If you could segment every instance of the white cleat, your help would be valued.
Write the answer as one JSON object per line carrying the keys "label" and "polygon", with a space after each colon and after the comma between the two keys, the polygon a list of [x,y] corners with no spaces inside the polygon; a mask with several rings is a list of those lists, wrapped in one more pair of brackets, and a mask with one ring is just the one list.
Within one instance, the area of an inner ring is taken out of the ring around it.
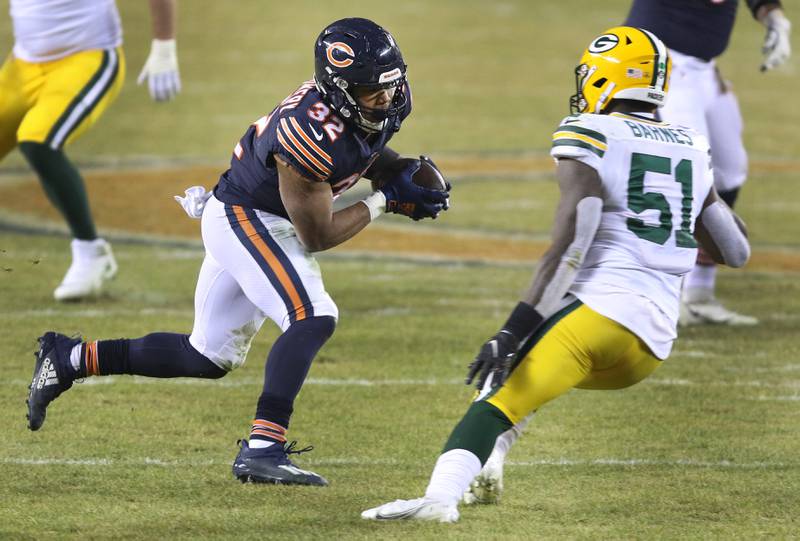
{"label": "white cleat", "polygon": [[726,308],[715,298],[711,292],[704,290],[690,290],[685,294],[680,306],[679,325],[684,326],[711,324],[739,326],[752,326],[758,323],[757,318],[735,312]]}
{"label": "white cleat", "polygon": [[496,462],[489,459],[476,477],[462,497],[462,502],[467,505],[484,504],[495,504],[499,503],[503,490],[503,462]]}
{"label": "white cleat", "polygon": [[73,239],[71,244],[72,252],[72,263],[61,283],[54,291],[54,298],[59,301],[67,301],[78,300],[98,294],[102,289],[104,282],[114,277],[118,268],[109,244],[103,239],[88,241]]}
{"label": "white cleat", "polygon": [[419,498],[410,500],[398,500],[361,512],[362,519],[373,520],[421,520],[436,521],[444,523],[453,523],[458,521],[459,515],[456,505],[449,505],[424,498]]}

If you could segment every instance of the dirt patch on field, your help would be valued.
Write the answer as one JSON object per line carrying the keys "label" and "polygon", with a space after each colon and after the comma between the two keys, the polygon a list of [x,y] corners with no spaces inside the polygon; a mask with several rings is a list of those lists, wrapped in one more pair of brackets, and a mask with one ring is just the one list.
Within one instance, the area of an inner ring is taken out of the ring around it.
{"label": "dirt patch on field", "polygon": [[[215,184],[221,168],[212,166],[192,166],[165,170],[121,170],[93,171],[86,174],[86,181],[95,218],[100,227],[141,234],[199,239],[199,221],[188,219],[173,199],[173,195],[181,194],[188,185],[199,184],[209,188]],[[338,248],[337,252],[359,251],[387,254],[423,256],[451,259],[494,261],[534,261],[545,251],[547,243],[521,238],[505,238],[485,235],[480,232],[453,232],[436,228],[435,224],[419,228],[389,225],[378,222]],[[0,187],[0,208],[14,216],[23,217],[29,225],[61,223],[61,217],[46,198],[38,182],[30,177],[14,182],[4,182]],[[521,174],[527,172],[549,170],[553,164],[546,157],[442,159],[440,165],[455,175]],[[800,252],[757,250],[747,268],[761,270],[800,271]]]}
{"label": "dirt patch on field", "polygon": [[[188,167],[174,170],[148,170],[94,171],[84,174],[94,217],[98,227],[156,235],[196,237],[199,231],[199,222],[189,219],[173,199],[174,194],[182,194],[185,188],[194,184],[213,186],[218,178],[221,169],[212,167]],[[33,220],[61,223],[60,213],[49,203],[37,180],[30,179],[0,186],[0,207]]]}

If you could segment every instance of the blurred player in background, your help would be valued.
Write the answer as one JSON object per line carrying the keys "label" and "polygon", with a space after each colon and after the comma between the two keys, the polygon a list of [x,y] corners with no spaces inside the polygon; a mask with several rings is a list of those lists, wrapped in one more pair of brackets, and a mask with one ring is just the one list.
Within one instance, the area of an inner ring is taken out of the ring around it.
{"label": "blurred player in background", "polygon": [[[328,482],[317,473],[297,469],[287,456],[294,451],[286,435],[295,400],[317,352],[334,332],[339,310],[324,288],[320,269],[312,253],[332,248],[351,238],[384,212],[403,214],[415,220],[434,218],[448,206],[448,192],[422,188],[411,181],[422,161],[402,159],[386,145],[411,111],[411,94],[401,51],[389,33],[368,19],[352,18],[331,23],[318,37],[315,47],[315,76],[249,127],[234,149],[230,168],[222,175],[211,196],[201,187],[190,188],[180,202],[189,215],[202,218],[202,235],[206,253],[196,287],[194,327],[191,334],[155,333],[142,338],[83,342],[50,331],[41,338],[29,398],[29,429],[38,430],[44,421],[47,405],[79,378],[96,375],[133,374],[164,378],[175,377],[220,378],[244,363],[252,339],[267,317],[284,331],[272,346],[266,363],[264,387],[257,404],[249,440],[243,440],[233,466],[234,476],[243,481],[286,484],[324,485]],[[333,200],[364,176],[377,182],[378,189],[362,201],[334,212]]]}
{"label": "blurred player in background", "polygon": [[[560,193],[551,246],[540,262],[531,286],[499,332],[485,343],[470,369],[466,382],[488,383],[451,434],[435,466],[424,497],[413,500],[399,500],[365,511],[361,517],[374,520],[419,519],[453,522],[460,517],[456,506],[502,437],[540,407],[574,388],[601,390],[623,389],[645,379],[668,357],[677,333],[681,280],[693,265],[698,251],[694,233],[704,240],[718,260],[739,267],[749,258],[749,245],[733,214],[714,190],[706,137],[690,129],[655,120],[655,111],[666,99],[670,66],[667,48],[653,33],[632,27],[612,28],[592,41],[576,69],[576,93],[571,99],[572,115],[565,118],[553,135],[552,156],[556,158]],[[471,494],[473,498],[498,491],[484,484]]]}
{"label": "blurred player in background", "polygon": [[[738,104],[730,83],[723,79],[714,60],[726,50],[734,23],[739,0],[634,0],[625,24],[646,29],[658,36],[670,50],[673,63],[670,97],[660,112],[661,118],[672,123],[690,126],[706,136],[710,142],[715,186],[721,198],[732,208],[747,177],[748,160],[742,139],[743,124]],[[716,265],[701,248],[695,268],[688,274],[683,287],[680,323],[685,325],[708,323],[736,325],[754,325],[758,319],[726,309],[715,297]],[[761,71],[769,70],[785,62],[790,56],[790,23],[784,15],[779,0],[746,0],[754,17],[766,27]]]}
{"label": "blurred player in background", "polygon": [[[114,0],[9,0],[15,40],[13,50],[0,69],[0,160],[17,145],[38,176],[49,199],[65,218],[72,235],[72,264],[54,294],[56,301],[78,300],[99,292],[104,282],[115,275],[117,266],[108,242],[97,235],[83,179],[63,149],[93,125],[116,98],[124,82],[125,68],[120,19]],[[149,57],[139,77],[139,82],[148,81],[151,97],[157,101],[170,100],[181,90],[175,44],[175,0],[149,0],[154,36]]]}

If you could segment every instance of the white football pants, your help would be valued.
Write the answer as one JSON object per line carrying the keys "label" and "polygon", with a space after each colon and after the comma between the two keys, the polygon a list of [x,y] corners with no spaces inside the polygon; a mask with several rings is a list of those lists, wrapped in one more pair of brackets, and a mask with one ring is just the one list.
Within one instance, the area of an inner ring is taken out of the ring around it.
{"label": "white football pants", "polygon": [[667,122],[686,125],[707,136],[710,143],[715,186],[718,191],[729,191],[740,187],[746,181],[748,162],[742,139],[743,124],[738,102],[728,82],[719,78],[714,60],[709,62],[670,50],[673,65],[669,85],[668,97],[665,104],[659,111],[660,117]]}
{"label": "white football pants", "polygon": [[190,341],[193,347],[223,369],[230,370],[243,365],[253,337],[268,316],[284,331],[294,322],[314,316],[331,316],[338,319],[338,308],[325,290],[319,265],[298,239],[293,226],[288,220],[266,212],[224,203],[212,196],[207,202],[202,218],[202,237],[206,252],[198,278],[195,295],[195,319]]}

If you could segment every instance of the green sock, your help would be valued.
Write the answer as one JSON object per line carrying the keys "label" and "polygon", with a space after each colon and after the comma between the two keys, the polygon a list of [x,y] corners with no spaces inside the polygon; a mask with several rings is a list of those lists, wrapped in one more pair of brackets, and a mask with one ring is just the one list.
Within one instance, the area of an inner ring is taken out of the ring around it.
{"label": "green sock", "polygon": [[74,238],[85,240],[94,240],[97,236],[83,179],[78,171],[68,159],[62,150],[53,150],[44,144],[31,142],[21,142],[18,147],[38,175],[47,196],[61,213],[67,222]]}
{"label": "green sock", "polygon": [[491,453],[498,436],[514,425],[500,409],[485,401],[479,401],[473,403],[457,426],[455,427],[442,452],[446,452],[453,449],[465,449],[475,454],[484,465]]}

